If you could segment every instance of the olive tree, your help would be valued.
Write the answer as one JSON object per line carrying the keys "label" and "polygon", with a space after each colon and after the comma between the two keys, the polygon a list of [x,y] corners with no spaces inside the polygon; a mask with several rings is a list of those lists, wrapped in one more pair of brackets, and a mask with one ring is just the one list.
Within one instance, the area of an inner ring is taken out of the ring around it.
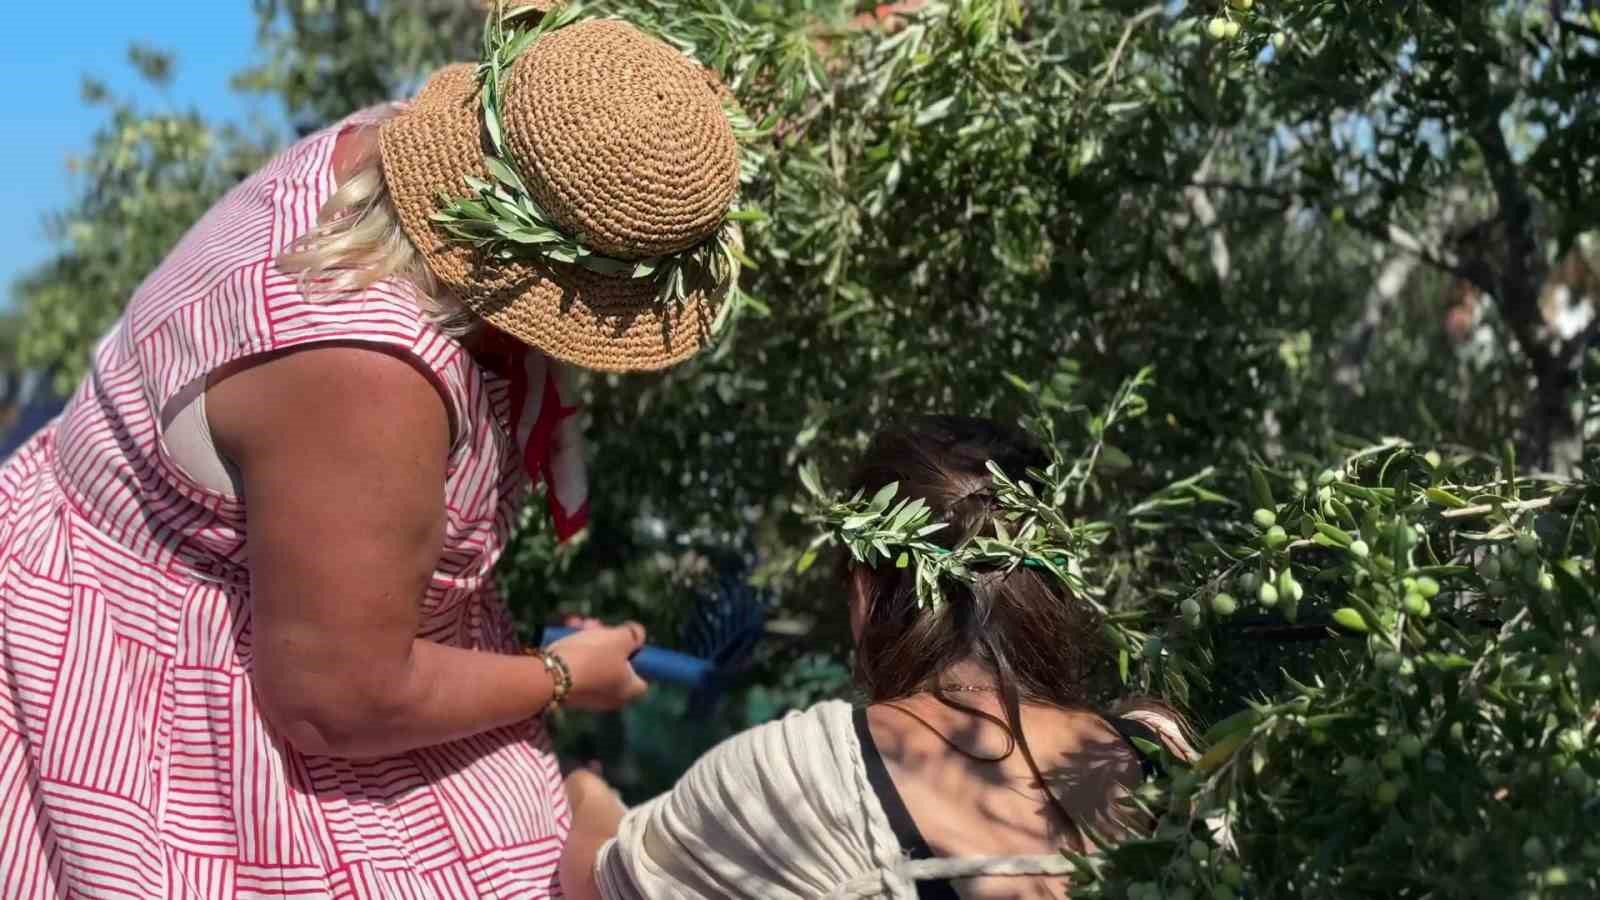
{"label": "olive tree", "polygon": [[[1081,861],[1078,890],[1110,896],[1442,896],[1592,891],[1595,742],[1594,580],[1589,345],[1594,328],[1600,16],[1590,3],[1267,0],[1151,4],[1105,0],[912,0],[866,13],[840,0],[599,0],[594,6],[673,37],[720,76],[763,130],[745,287],[752,299],[713,352],[666,374],[591,377],[584,388],[596,492],[588,540],[558,549],[531,510],[503,569],[507,596],[531,631],[556,599],[582,612],[640,616],[669,644],[710,577],[732,573],[770,604],[777,624],[738,691],[667,750],[603,741],[630,791],[656,790],[715,736],[841,688],[848,649],[829,566],[800,567],[809,540],[796,468],[809,461],[834,483],[873,431],[905,414],[945,410],[1053,422],[1057,452],[1097,460],[1066,513],[1103,536],[1085,563],[1114,631],[1110,665],[1119,689],[1151,687],[1182,703],[1209,732],[1206,756],[1142,798],[1163,821],[1155,838]],[[64,213],[60,256],[20,283],[18,340],[23,358],[80,372],[90,343],[161,253],[258,150],[193,117],[165,121],[113,105],[78,200]],[[407,92],[437,62],[470,56],[479,11],[466,1],[257,0],[265,57],[240,83],[279,96],[299,130]],[[629,715],[653,733],[685,711],[668,695]],[[1132,383],[1145,414],[1108,420],[1107,409]],[[1231,845],[1193,823],[1222,816]]]}

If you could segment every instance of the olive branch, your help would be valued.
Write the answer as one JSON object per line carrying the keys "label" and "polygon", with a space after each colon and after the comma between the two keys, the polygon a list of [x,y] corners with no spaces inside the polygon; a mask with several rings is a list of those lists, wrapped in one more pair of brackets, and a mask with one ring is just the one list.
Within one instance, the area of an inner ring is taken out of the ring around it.
{"label": "olive branch", "polygon": [[1067,465],[1054,441],[1044,443],[1052,463],[1043,470],[1028,469],[1023,479],[1013,478],[992,460],[987,463],[997,508],[992,517],[993,535],[974,535],[949,548],[931,539],[950,523],[933,521],[932,512],[921,498],[898,497],[899,483],[886,484],[869,499],[860,491],[844,499],[825,490],[815,463],[807,462],[798,471],[810,503],[800,509],[808,521],[822,529],[799,562],[800,571],[809,568],[821,548],[831,545],[844,546],[856,561],[871,567],[892,560],[897,568],[914,567],[919,606],[937,606],[941,601],[939,582],[946,578],[974,584],[980,571],[1011,572],[1024,565],[1054,576],[1074,597],[1083,597],[1103,612],[1078,560],[1104,537],[1097,523],[1075,524],[1060,509],[1071,481],[1080,477],[1080,467]]}
{"label": "olive branch", "polygon": [[[903,496],[897,483],[885,485],[869,498],[861,491],[847,497],[828,491],[813,460],[798,467],[804,495],[795,510],[820,531],[795,564],[798,573],[808,570],[825,547],[842,546],[856,562],[873,568],[889,562],[900,569],[914,568],[918,606],[935,608],[942,603],[942,586],[954,582],[972,585],[987,573],[1008,574],[1023,566],[1034,569],[1062,584],[1068,602],[1085,604],[1101,621],[1102,633],[1116,651],[1120,676],[1126,683],[1132,657],[1160,644],[1150,629],[1161,629],[1162,612],[1125,596],[1113,610],[1109,588],[1117,577],[1115,569],[1096,562],[1115,530],[1112,522],[1074,517],[1069,510],[1080,505],[1099,468],[1124,455],[1105,441],[1112,426],[1145,413],[1145,391],[1153,381],[1148,367],[1124,381],[1105,406],[1095,412],[1065,398],[1077,390],[1074,378],[1061,376],[1043,385],[1012,378],[1014,384],[1031,398],[1034,408],[1020,423],[1038,441],[1047,458],[1043,467],[1010,474],[992,460],[987,463],[994,503],[991,534],[977,534],[949,546],[937,539],[950,523],[936,520],[923,499]],[[1125,510],[1123,522],[1130,527],[1156,511],[1223,499],[1201,486],[1209,471],[1170,484]],[[1056,420],[1061,416],[1082,416],[1089,441],[1070,456]]]}
{"label": "olive branch", "polygon": [[[738,223],[762,220],[761,211],[733,204],[713,236],[685,250],[639,260],[623,260],[597,253],[585,246],[585,235],[567,233],[540,205],[522,177],[507,160],[502,117],[503,78],[518,57],[541,38],[586,17],[582,3],[569,3],[542,15],[532,6],[506,11],[502,2],[487,18],[483,37],[482,60],[478,66],[484,129],[490,149],[484,158],[489,180],[468,176],[466,180],[473,193],[467,197],[441,196],[441,208],[430,217],[447,234],[495,258],[506,261],[530,258],[575,265],[602,275],[654,280],[659,304],[683,302],[698,284],[710,285],[712,295],[728,294],[713,328],[719,332],[736,307],[755,303],[737,288],[741,267],[755,267],[744,253]],[[723,103],[741,152],[740,185],[753,178],[760,165],[747,154],[748,145],[770,132],[770,128],[757,127],[730,98]]]}

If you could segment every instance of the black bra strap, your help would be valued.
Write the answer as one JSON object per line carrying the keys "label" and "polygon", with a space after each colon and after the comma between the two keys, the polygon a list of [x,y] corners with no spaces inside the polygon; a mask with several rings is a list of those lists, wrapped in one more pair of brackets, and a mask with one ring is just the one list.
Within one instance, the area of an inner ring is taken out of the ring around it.
{"label": "black bra strap", "polygon": [[[935,856],[913,819],[889,772],[870,730],[866,708],[856,708],[852,717],[869,783],[879,799],[892,830],[907,858],[912,860],[931,859]],[[1132,741],[1134,737],[1159,744],[1159,736],[1148,726],[1133,720],[1107,715],[1104,719],[1113,727],[1135,753],[1145,779],[1149,780],[1165,773],[1159,761],[1148,754]],[[917,881],[918,900],[960,900],[949,879]]]}
{"label": "black bra strap", "polygon": [[[859,708],[853,711],[853,720],[869,782],[880,802],[903,852],[910,860],[932,859],[934,855],[912,817],[890,775],[880,752],[871,734],[865,708]],[[949,879],[917,881],[918,900],[960,900]]]}

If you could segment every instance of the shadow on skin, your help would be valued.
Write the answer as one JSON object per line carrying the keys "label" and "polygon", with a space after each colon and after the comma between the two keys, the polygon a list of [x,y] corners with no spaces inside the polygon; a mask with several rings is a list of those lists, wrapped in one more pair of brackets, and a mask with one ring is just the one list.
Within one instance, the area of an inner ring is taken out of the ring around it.
{"label": "shadow on skin", "polygon": [[[1023,709],[1024,731],[1043,775],[1074,820],[1068,823],[1048,800],[1018,748],[1007,756],[1009,740],[999,725],[935,702],[875,705],[868,713],[872,731],[899,793],[931,849],[940,856],[1034,855],[1087,847],[1080,825],[1106,835],[1129,835],[1135,828],[1121,802],[1143,779],[1137,755],[1121,735],[1100,717],[1090,712],[1034,708]],[[1014,878],[995,877],[958,880],[957,893],[970,900],[1062,898],[1068,895],[1060,877]],[[986,702],[979,707],[994,714],[999,705]]]}

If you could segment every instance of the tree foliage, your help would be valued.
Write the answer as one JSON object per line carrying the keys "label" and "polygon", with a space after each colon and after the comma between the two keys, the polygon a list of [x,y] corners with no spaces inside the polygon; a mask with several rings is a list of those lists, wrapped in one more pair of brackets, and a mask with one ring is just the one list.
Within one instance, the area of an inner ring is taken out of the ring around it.
{"label": "tree foliage", "polygon": [[299,132],[308,133],[365,106],[406,97],[430,70],[448,62],[475,59],[485,5],[472,0],[250,0],[259,21],[260,62],[240,72],[234,82],[240,88],[277,97]]}
{"label": "tree foliage", "polygon": [[[265,159],[270,141],[207,122],[198,111],[148,111],[112,94],[103,82],[86,78],[82,91],[84,101],[106,110],[106,121],[94,133],[87,153],[68,162],[78,189],[71,205],[50,215],[47,225],[60,250],[48,261],[12,286],[18,319],[10,325],[17,365],[55,370],[57,390],[69,392],[86,371],[90,349],[112,323],[139,284],[217,198]],[[174,61],[169,55],[135,44],[129,51],[129,63],[140,78],[159,89],[169,85]]]}
{"label": "tree foliage", "polygon": [[[1159,837],[1084,862],[1082,891],[1107,896],[1498,896],[1594,893],[1597,845],[1579,825],[1595,818],[1596,615],[1590,350],[1599,283],[1600,13],[1591,3],[1263,0],[1192,3],[947,0],[862,10],[840,0],[598,0],[601,9],[678,35],[772,132],[751,193],[766,215],[747,230],[749,308],[715,352],[661,376],[593,376],[585,386],[596,489],[592,531],[583,546],[558,550],[531,511],[505,567],[505,590],[530,628],[554,606],[642,618],[668,644],[709,579],[732,577],[774,599],[777,624],[738,692],[667,745],[618,739],[682,720],[684,699],[667,695],[616,720],[582,723],[635,792],[656,790],[715,736],[839,689],[847,642],[830,565],[796,571],[813,535],[795,506],[806,461],[833,482],[875,429],[910,412],[952,411],[1051,421],[1064,458],[1098,460],[1069,505],[1074,527],[1100,535],[1087,569],[1117,628],[1116,680],[1168,693],[1212,728],[1206,760],[1145,799],[1165,816]],[[61,254],[18,285],[22,359],[80,373],[90,344],[159,256],[261,150],[194,115],[160,117],[114,103],[85,163],[82,193],[60,217]],[[467,0],[256,0],[265,59],[240,82],[279,97],[299,130],[408,91],[438,62],[471,57],[480,19]],[[1108,426],[1102,410],[1147,366],[1136,393],[1146,413]],[[1190,816],[1224,812],[1237,850],[1222,852]]]}

